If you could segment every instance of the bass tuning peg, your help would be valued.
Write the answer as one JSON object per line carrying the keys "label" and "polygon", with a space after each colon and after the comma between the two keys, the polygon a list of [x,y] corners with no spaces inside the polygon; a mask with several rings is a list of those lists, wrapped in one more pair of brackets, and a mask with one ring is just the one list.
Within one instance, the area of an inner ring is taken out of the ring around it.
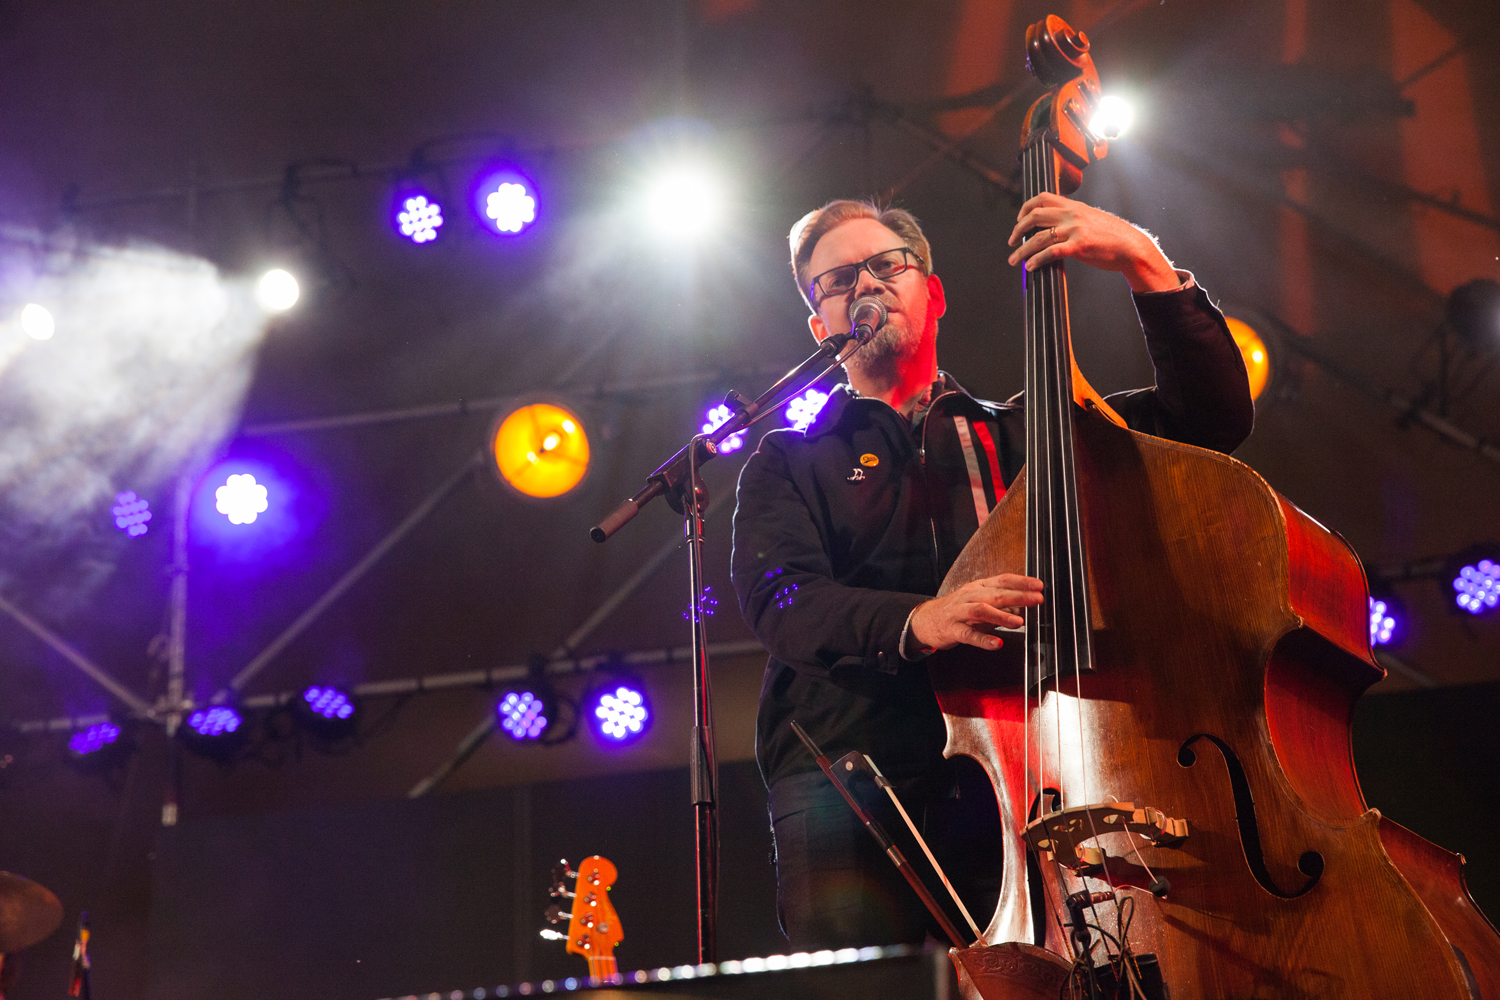
{"label": "bass tuning peg", "polygon": [[556,924],[564,920],[571,920],[572,916],[570,912],[563,911],[560,905],[554,903],[544,910],[544,916],[549,923]]}

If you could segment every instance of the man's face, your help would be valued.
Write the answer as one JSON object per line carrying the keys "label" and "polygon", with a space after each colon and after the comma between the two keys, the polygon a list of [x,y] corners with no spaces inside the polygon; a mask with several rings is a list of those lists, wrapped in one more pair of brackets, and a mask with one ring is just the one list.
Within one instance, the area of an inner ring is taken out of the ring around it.
{"label": "man's face", "polygon": [[[867,295],[877,295],[890,312],[887,322],[850,362],[853,367],[866,369],[920,356],[923,344],[936,338],[937,322],[946,308],[941,281],[914,266],[884,281],[861,268],[855,286],[847,292],[815,300],[815,314],[808,319],[811,330],[820,342],[829,335],[850,331],[849,306],[857,299]],[[898,235],[874,219],[858,218],[843,223],[822,237],[813,249],[808,274],[813,278],[835,267],[861,262],[872,256],[905,245]]]}

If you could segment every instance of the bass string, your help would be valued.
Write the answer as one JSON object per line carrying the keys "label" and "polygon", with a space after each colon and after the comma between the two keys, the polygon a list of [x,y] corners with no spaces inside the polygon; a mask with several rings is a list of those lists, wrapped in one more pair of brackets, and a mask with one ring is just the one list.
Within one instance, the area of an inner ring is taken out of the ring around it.
{"label": "bass string", "polygon": [[[1044,603],[1027,608],[1026,656],[1023,696],[1023,781],[1029,793],[1032,775],[1029,764],[1032,739],[1029,724],[1031,710],[1030,693],[1034,679],[1037,690],[1037,708],[1041,709],[1044,635],[1055,642],[1055,633],[1052,629],[1054,581],[1050,523],[1051,507],[1043,502],[1052,490],[1049,478],[1052,435],[1049,408],[1045,405],[1047,376],[1045,331],[1045,302],[1040,273],[1023,271],[1025,294],[1026,371],[1028,468],[1027,519],[1028,573],[1044,580]],[[1040,144],[1032,143],[1022,153],[1024,191],[1028,199],[1046,189]],[[1042,743],[1043,729],[1036,729],[1037,748],[1036,800],[1039,819],[1047,812]],[[1054,903],[1044,881],[1045,902],[1062,940],[1066,940],[1060,899]],[[1054,852],[1053,862],[1059,887],[1066,887],[1065,872]]]}
{"label": "bass string", "polygon": [[[1058,369],[1058,402],[1061,427],[1059,445],[1063,467],[1062,486],[1065,529],[1068,535],[1065,555],[1070,586],[1070,620],[1069,649],[1073,663],[1075,686],[1075,715],[1078,731],[1078,772],[1080,776],[1082,807],[1090,805],[1090,757],[1086,750],[1083,711],[1082,676],[1092,669],[1091,629],[1092,624],[1087,571],[1087,555],[1083,538],[1072,428],[1073,404],[1071,350],[1068,335],[1069,330],[1066,282],[1062,261],[1048,267]],[[1050,153],[1046,159],[1049,190],[1057,191],[1056,160]],[[1113,892],[1116,887],[1106,854],[1102,859],[1103,879]],[[1096,844],[1099,833],[1093,815],[1086,812]],[[1089,907],[1099,928],[1104,925],[1093,903]],[[1110,949],[1104,938],[1106,955]]]}
{"label": "bass string", "polygon": [[[1083,672],[1091,668],[1091,617],[1072,437],[1072,371],[1068,329],[1066,286],[1061,259],[1039,269],[1039,280],[1034,302],[1043,343],[1041,367],[1046,388],[1044,442],[1047,482],[1044,492],[1048,509],[1046,540],[1052,627],[1054,709],[1059,777],[1066,772],[1061,734],[1062,722],[1061,680],[1066,662],[1071,659],[1075,684],[1075,713],[1078,731],[1076,770],[1079,776],[1081,801],[1074,804],[1088,806],[1090,777],[1081,704]],[[1054,155],[1045,140],[1030,147],[1032,189],[1058,193]],[[1103,863],[1104,881],[1114,890],[1114,881],[1106,858]],[[1093,903],[1088,906],[1098,927],[1103,923]],[[1067,888],[1066,876],[1059,866],[1060,887]],[[1099,833],[1090,814],[1090,829],[1096,839]],[[1100,934],[1108,955],[1108,941]]]}

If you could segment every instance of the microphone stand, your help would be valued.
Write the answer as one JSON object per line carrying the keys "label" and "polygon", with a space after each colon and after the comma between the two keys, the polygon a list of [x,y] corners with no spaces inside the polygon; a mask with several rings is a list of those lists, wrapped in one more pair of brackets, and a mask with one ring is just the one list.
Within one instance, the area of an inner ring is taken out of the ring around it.
{"label": "microphone stand", "polygon": [[[713,431],[694,436],[689,443],[649,475],[645,486],[589,531],[592,538],[601,544],[636,516],[644,505],[663,495],[673,510],[684,516],[689,555],[690,622],[693,659],[694,712],[690,758],[691,797],[695,815],[698,964],[716,962],[718,853],[716,752],[712,724],[709,658],[702,602],[703,586],[702,556],[704,515],[709,500],[701,474],[701,465],[719,454],[720,443],[772,414],[859,350],[869,338],[870,325],[863,325],[857,339],[852,333],[827,336],[818,350],[751,402],[732,390],[724,399],[732,416]],[[801,382],[809,371],[819,368],[818,374]],[[792,384],[799,388],[778,400]],[[852,340],[853,349],[841,354]]]}

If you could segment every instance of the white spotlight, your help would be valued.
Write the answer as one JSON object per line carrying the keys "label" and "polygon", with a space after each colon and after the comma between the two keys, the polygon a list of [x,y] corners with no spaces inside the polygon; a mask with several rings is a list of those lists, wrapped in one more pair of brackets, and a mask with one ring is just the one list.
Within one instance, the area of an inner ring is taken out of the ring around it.
{"label": "white spotlight", "polygon": [[722,220],[724,212],[724,192],[718,180],[701,167],[682,166],[663,173],[646,192],[645,212],[652,225],[664,236],[690,239],[707,233]]}
{"label": "white spotlight", "polygon": [[1133,111],[1129,103],[1122,98],[1112,95],[1106,95],[1101,98],[1088,127],[1095,136],[1108,140],[1119,139],[1129,128],[1133,119]]}
{"label": "white spotlight", "polygon": [[266,271],[257,282],[255,293],[257,300],[263,308],[275,312],[286,311],[298,301],[300,290],[296,278],[288,272],[279,268]]}
{"label": "white spotlight", "polygon": [[36,340],[49,340],[55,333],[55,321],[50,311],[43,306],[35,303],[29,303],[22,308],[19,315],[21,327],[27,335]]}

